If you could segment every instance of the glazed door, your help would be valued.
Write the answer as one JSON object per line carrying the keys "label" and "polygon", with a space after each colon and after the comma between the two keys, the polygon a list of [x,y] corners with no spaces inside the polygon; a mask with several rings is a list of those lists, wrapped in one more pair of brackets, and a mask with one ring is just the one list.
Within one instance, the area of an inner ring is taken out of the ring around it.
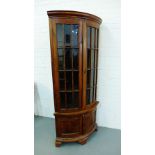
{"label": "glazed door", "polygon": [[82,25],[80,21],[81,20],[76,19],[62,18],[57,18],[52,21],[53,25],[52,29],[53,31],[53,40],[55,44],[53,46],[53,52],[55,52],[53,61],[55,61],[55,65],[56,69],[54,74],[53,83],[56,83],[55,90],[55,99],[56,97],[55,103],[57,107],[57,111],[68,111],[79,110],[81,107],[82,85],[82,79],[81,81],[82,75]]}
{"label": "glazed door", "polygon": [[83,64],[84,66],[83,67],[85,71],[84,75],[83,76],[83,83],[87,83],[83,86],[83,90],[85,95],[83,99],[85,104],[85,107],[90,106],[94,104],[95,104],[96,100],[97,83],[97,79],[98,59],[98,48],[99,26],[98,24],[91,21],[86,21],[84,25],[84,27],[85,31],[84,31],[86,39],[84,44],[85,46],[84,52],[85,52],[83,60],[84,63]]}

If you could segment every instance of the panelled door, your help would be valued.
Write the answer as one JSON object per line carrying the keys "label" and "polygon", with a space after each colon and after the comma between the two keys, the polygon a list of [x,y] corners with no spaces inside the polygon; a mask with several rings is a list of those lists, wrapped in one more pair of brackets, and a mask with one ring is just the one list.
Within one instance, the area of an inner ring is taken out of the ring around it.
{"label": "panelled door", "polygon": [[55,100],[57,108],[56,107],[57,111],[75,111],[80,109],[81,108],[82,88],[82,22],[78,19],[61,18],[57,18],[55,19],[51,19],[52,21],[51,30],[52,28],[53,50],[52,52],[53,56],[52,61],[54,61],[53,66],[55,70],[53,74],[53,78],[55,90]]}

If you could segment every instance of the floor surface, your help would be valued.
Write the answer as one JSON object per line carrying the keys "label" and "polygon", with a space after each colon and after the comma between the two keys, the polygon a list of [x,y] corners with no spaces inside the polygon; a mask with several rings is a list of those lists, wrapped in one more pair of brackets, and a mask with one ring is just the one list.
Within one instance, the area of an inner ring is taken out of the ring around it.
{"label": "floor surface", "polygon": [[38,116],[36,117],[35,115],[34,122],[34,155],[121,155],[121,131],[116,129],[112,129],[103,127],[99,127],[97,132],[94,132],[90,137],[85,145],[81,145],[78,143],[63,143],[60,148],[55,147],[55,124],[54,119],[43,117]]}

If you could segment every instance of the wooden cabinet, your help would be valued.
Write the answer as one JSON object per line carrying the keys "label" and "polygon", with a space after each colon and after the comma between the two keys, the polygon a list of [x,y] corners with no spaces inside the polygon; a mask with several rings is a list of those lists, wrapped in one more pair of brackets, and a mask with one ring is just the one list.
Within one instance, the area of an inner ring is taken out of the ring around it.
{"label": "wooden cabinet", "polygon": [[48,11],[50,34],[51,55],[52,71],[53,80],[54,96],[55,111],[56,131],[56,146],[60,146],[62,142],[78,142],[82,144],[86,143],[88,136],[96,130],[96,107],[98,103],[96,100],[97,80],[98,58],[99,27],[101,23],[101,19],[99,17],[86,13],[79,12],[75,11]]}

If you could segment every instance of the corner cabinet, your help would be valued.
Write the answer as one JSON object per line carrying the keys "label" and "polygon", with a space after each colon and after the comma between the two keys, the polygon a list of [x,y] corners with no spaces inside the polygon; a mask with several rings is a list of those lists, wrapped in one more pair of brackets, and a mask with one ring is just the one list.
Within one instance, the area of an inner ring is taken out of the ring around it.
{"label": "corner cabinet", "polygon": [[56,141],[55,143],[58,148],[63,142],[78,142],[81,144],[85,144],[90,134],[97,130],[96,119],[96,109],[98,102],[96,100],[97,80],[98,58],[99,27],[102,21],[99,17],[86,13],[74,11],[48,11],[50,34],[51,55],[52,71],[53,80],[54,98],[55,111],[56,137]]}

